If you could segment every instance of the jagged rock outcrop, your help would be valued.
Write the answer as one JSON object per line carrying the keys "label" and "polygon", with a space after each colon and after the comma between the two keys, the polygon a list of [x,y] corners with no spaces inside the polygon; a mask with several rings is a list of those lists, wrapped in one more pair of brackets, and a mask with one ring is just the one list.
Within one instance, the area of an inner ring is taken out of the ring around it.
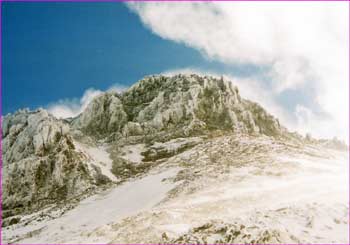
{"label": "jagged rock outcrop", "polygon": [[218,223],[212,222],[214,223],[208,223],[198,227],[192,229],[190,232],[170,241],[169,242],[166,235],[164,232],[163,237],[164,243],[175,244],[233,244],[237,243],[248,244],[259,244],[278,243],[282,243],[282,241],[295,242],[299,242],[294,238],[290,236],[286,231],[281,231],[269,229],[262,229],[256,226],[247,227],[243,224],[232,224]]}
{"label": "jagged rock outcrop", "polygon": [[127,116],[123,108],[123,105],[117,93],[106,92],[106,93],[99,96],[92,101],[85,110],[78,118],[78,119],[73,121],[73,127],[77,128],[81,128],[85,132],[92,135],[97,135],[98,137],[105,136],[111,132],[119,132],[122,128],[128,121]]}
{"label": "jagged rock outcrop", "polygon": [[122,94],[109,92],[94,99],[88,107],[78,118],[73,121],[73,127],[98,137],[105,137],[113,134],[125,136],[144,135],[154,135],[171,130],[172,134],[179,136],[186,136],[201,133],[210,130],[221,130],[252,134],[257,133],[272,136],[278,136],[284,131],[276,118],[266,112],[262,107],[255,103],[241,98],[237,88],[230,81],[208,77],[203,77],[196,75],[179,75],[168,77],[159,75],[144,78]]}
{"label": "jagged rock outcrop", "polygon": [[3,218],[29,210],[33,210],[41,207],[47,204],[61,202],[84,193],[90,188],[94,187],[96,183],[93,176],[97,174],[89,172],[86,163],[87,160],[85,155],[76,151],[72,138],[69,133],[69,126],[50,115],[44,110],[40,109],[36,111],[21,110],[12,115],[8,115],[3,118],[3,126],[2,130],[3,138],[3,151],[2,155],[3,165],[3,177],[2,181],[3,189],[3,206],[4,214]]}

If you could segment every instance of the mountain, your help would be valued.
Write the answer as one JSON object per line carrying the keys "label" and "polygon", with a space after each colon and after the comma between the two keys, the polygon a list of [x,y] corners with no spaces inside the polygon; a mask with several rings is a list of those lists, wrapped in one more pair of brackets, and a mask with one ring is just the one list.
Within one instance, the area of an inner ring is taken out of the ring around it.
{"label": "mountain", "polygon": [[[292,133],[280,124],[278,120],[258,104],[240,97],[238,88],[226,79],[193,75],[147,76],[122,93],[106,92],[94,98],[84,111],[75,118],[59,120],[42,109],[33,111],[21,110],[3,117],[2,128],[3,145],[2,149],[3,169],[3,236],[6,242],[35,243],[93,242],[134,243],[241,243],[314,242],[320,241],[310,235],[297,235],[290,230],[281,230],[277,223],[282,217],[276,210],[258,210],[263,214],[279,217],[274,219],[250,211],[246,223],[238,218],[239,198],[250,207],[260,199],[266,206],[269,201],[276,201],[271,197],[271,186],[278,186],[283,183],[290,188],[297,187],[295,195],[301,196],[310,190],[305,173],[322,182],[326,180],[343,181],[344,166],[339,163],[344,161],[343,155],[347,153],[347,146],[336,140],[318,140]],[[309,217],[304,206],[291,207],[293,193],[285,195],[286,189],[282,186],[275,192],[285,197],[288,208],[282,205],[281,210],[287,210],[294,223]],[[346,220],[343,216],[344,207],[336,202],[336,218],[340,223]],[[254,225],[254,219],[274,227],[260,225],[256,228],[246,228],[247,224]],[[321,187],[332,195],[338,194],[340,190]],[[316,214],[334,209],[316,207]],[[145,228],[147,223],[155,224],[154,228]],[[308,227],[311,235],[317,227]],[[326,168],[330,175],[320,175]],[[308,162],[322,162],[322,165],[313,165]],[[333,228],[343,231],[344,225]],[[326,201],[314,196],[321,204]],[[332,168],[329,160],[337,163]],[[113,226],[104,226],[115,221]],[[117,216],[128,218],[120,220]]]}
{"label": "mountain", "polygon": [[3,152],[2,156],[3,162],[3,218],[28,210],[32,210],[39,209],[48,204],[76,197],[82,194],[96,185],[109,181],[107,178],[103,180],[104,176],[99,176],[99,172],[95,170],[90,171],[85,163],[87,160],[87,156],[77,151],[72,137],[69,132],[70,130],[69,125],[55,118],[44,110],[40,109],[36,111],[21,110],[10,116],[4,117],[2,130],[3,140]]}
{"label": "mountain", "polygon": [[94,100],[80,116],[72,122],[73,127],[98,138],[108,137],[116,139],[119,137],[140,136],[150,135],[154,138],[166,135],[170,138],[178,136],[187,136],[205,133],[214,130],[220,130],[244,133],[258,133],[273,136],[279,136],[285,131],[280,125],[278,120],[268,113],[258,104],[241,98],[238,89],[230,81],[208,77],[201,77],[197,75],[177,75],[172,77],[158,76],[147,77],[137,83],[125,92],[121,94],[111,92],[103,94]]}

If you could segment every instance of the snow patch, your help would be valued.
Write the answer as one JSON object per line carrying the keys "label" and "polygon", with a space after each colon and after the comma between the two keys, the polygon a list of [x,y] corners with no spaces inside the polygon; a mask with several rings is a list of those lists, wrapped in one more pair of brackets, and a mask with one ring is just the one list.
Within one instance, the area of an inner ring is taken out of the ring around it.
{"label": "snow patch", "polygon": [[93,164],[99,167],[100,167],[102,174],[106,176],[111,180],[113,181],[117,181],[118,180],[116,176],[111,172],[113,160],[111,159],[109,154],[106,150],[107,146],[103,146],[93,147],[89,146],[76,142],[74,142],[75,146],[77,150],[82,152],[86,155],[89,156],[89,161],[87,162],[91,171],[92,167],[91,164]]}
{"label": "snow patch", "polygon": [[126,217],[151,208],[161,201],[171,189],[175,187],[175,184],[162,180],[174,176],[181,169],[173,168],[166,171],[150,175],[143,178],[128,182],[115,188],[85,199],[74,209],[69,211],[59,218],[13,229],[8,228],[3,231],[3,236],[5,240],[18,236],[22,236],[30,232],[41,230],[36,236],[23,239],[17,242],[26,244],[31,243],[92,243],[91,238],[87,234],[98,228]]}
{"label": "snow patch", "polygon": [[145,151],[146,151],[146,149],[145,144],[137,144],[133,145],[129,145],[125,146],[121,149],[122,153],[122,155],[121,157],[125,159],[134,163],[141,163],[144,157],[141,153]]}

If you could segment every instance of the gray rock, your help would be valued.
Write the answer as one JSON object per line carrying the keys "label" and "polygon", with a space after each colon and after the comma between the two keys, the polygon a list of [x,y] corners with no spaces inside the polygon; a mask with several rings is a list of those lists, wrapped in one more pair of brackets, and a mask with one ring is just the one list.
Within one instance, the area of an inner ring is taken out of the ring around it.
{"label": "gray rock", "polygon": [[76,151],[73,142],[73,140],[69,133],[69,126],[50,115],[44,110],[40,109],[36,111],[20,111],[12,115],[4,116],[3,123],[3,201],[4,217],[27,211],[31,211],[51,203],[63,202],[68,199],[80,195],[95,186],[95,181],[86,164],[86,156]]}
{"label": "gray rock", "polygon": [[106,93],[93,100],[88,107],[72,124],[74,128],[79,129],[98,138],[102,138],[114,134],[121,134],[125,136],[158,134],[170,131],[179,130],[183,136],[194,134],[202,134],[209,130],[221,130],[252,134],[259,133],[271,136],[278,136],[284,131],[276,118],[269,114],[258,104],[242,99],[237,88],[230,81],[208,77],[203,77],[196,75],[177,75],[172,77],[160,76],[152,76],[144,78],[122,94]]}
{"label": "gray rock", "polygon": [[121,130],[123,126],[127,123],[127,115],[124,111],[121,101],[116,93],[108,92],[101,95],[96,98],[90,103],[86,109],[77,119],[73,120],[72,124],[74,128],[78,128],[87,133],[91,135],[95,135],[99,137],[104,136],[111,132],[117,132]]}

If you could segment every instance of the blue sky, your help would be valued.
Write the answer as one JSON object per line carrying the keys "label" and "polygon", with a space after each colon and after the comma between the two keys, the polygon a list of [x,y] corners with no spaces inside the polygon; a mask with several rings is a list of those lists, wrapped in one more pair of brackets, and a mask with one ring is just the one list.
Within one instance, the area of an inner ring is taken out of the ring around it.
{"label": "blue sky", "polygon": [[164,73],[194,73],[225,76],[238,86],[243,96],[259,103],[280,120],[282,124],[303,134],[310,132],[313,136],[330,138],[336,136],[348,142],[349,108],[349,73],[349,10],[347,2],[336,2],[327,4],[320,2],[284,2],[176,3],[91,3],[74,2],[58,3],[37,3],[4,2],[2,6],[2,96],[3,114],[11,113],[21,108],[45,108],[58,117],[79,114],[92,97],[112,87],[128,87],[146,75]]}
{"label": "blue sky", "polygon": [[131,12],[123,3],[20,3],[8,2],[2,4],[3,24],[2,30],[3,44],[3,56],[2,60],[3,70],[3,114],[27,107],[31,108],[44,107],[61,99],[81,97],[86,89],[91,88],[105,90],[115,84],[129,86],[146,75],[158,73],[171,69],[179,69],[183,67],[196,67],[233,73],[240,75],[251,72],[255,66],[242,66],[226,65],[221,62],[211,61],[203,56],[199,51],[171,41],[163,39],[145,28],[136,14]]}

